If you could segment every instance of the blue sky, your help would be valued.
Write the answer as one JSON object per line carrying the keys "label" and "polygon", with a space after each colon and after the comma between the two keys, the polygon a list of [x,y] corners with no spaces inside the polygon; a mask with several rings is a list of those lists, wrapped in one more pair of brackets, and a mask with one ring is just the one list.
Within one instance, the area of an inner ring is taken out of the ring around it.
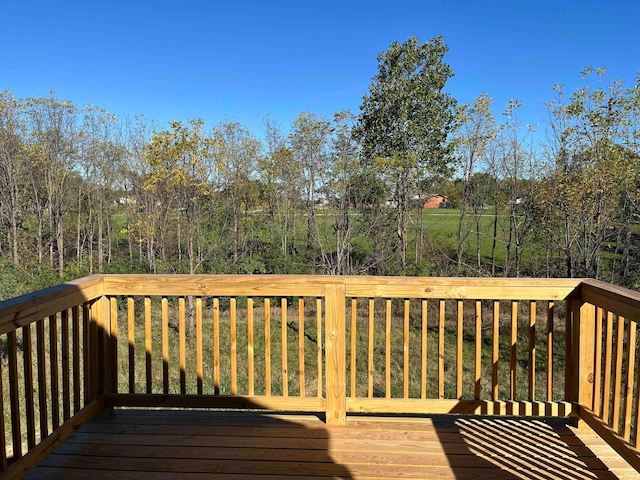
{"label": "blue sky", "polygon": [[630,86],[640,70],[640,3],[636,0],[612,1],[439,1],[369,2],[327,1],[312,3],[299,2],[131,1],[30,1],[2,0],[0,40],[0,90],[9,90],[17,97],[46,96],[49,90],[78,104],[92,103],[120,116],[142,114],[158,121],[163,129],[172,119],[202,118],[210,126],[221,121],[239,121],[261,136],[261,116],[268,113],[285,128],[303,109],[326,116],[345,108],[357,111],[377,66],[376,55],[392,43],[415,35],[424,41],[441,33],[451,49],[446,59],[456,74],[446,88],[462,103],[470,102],[478,94],[486,90],[495,100],[495,111],[498,116],[510,98],[520,99],[525,105],[519,114],[523,123],[540,123],[543,131],[546,118],[542,105],[553,97],[552,84],[565,83],[569,92],[578,84],[580,71],[587,66],[608,67],[612,79],[624,78]]}

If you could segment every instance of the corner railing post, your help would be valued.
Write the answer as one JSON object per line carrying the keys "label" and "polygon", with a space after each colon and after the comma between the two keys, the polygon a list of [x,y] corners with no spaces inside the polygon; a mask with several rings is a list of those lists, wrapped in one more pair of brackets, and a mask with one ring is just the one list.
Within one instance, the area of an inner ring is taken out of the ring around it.
{"label": "corner railing post", "polygon": [[346,306],[345,284],[330,284],[326,286],[325,307],[325,346],[326,398],[326,423],[334,425],[342,425],[346,423],[346,335],[345,329]]}
{"label": "corner railing post", "polygon": [[572,300],[573,320],[573,344],[572,348],[573,362],[573,381],[572,390],[573,394],[571,399],[578,404],[593,410],[594,392],[595,368],[595,335],[596,309],[594,305],[583,302],[579,297]]}

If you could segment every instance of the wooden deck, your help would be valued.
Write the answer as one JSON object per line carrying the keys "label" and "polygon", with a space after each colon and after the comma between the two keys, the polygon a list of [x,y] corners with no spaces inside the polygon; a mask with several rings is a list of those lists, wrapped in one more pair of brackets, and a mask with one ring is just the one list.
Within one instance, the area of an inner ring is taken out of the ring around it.
{"label": "wooden deck", "polygon": [[638,474],[599,437],[590,430],[579,430],[568,425],[565,418],[546,418],[457,416],[392,417],[349,416],[346,426],[327,426],[323,420],[314,415],[266,414],[254,412],[150,410],[134,410],[120,409],[108,418],[91,420],[25,477],[29,479],[55,478],[120,479],[202,479],[217,478],[250,480],[259,479],[335,478],[352,479],[560,479],[564,480],[589,479],[640,478]]}

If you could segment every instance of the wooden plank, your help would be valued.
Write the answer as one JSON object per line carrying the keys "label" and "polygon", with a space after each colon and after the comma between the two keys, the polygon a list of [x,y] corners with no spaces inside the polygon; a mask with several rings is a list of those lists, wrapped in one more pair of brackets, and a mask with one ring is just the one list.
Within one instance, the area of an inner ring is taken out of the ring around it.
{"label": "wooden plank", "polygon": [[19,479],[45,459],[55,448],[65,442],[81,426],[96,415],[103,407],[103,403],[101,399],[94,399],[71,419],[56,429],[47,438],[42,440],[38,445],[27,453],[21,460],[14,463],[3,473],[3,478],[8,480]]}
{"label": "wooden plank", "polygon": [[537,321],[536,304],[535,300],[529,303],[529,327],[528,331],[529,335],[529,363],[528,367],[529,371],[528,385],[529,389],[529,401],[535,401],[536,385],[536,319]]}
{"label": "wooden plank", "polygon": [[27,442],[29,451],[35,446],[36,440],[34,392],[33,383],[33,368],[32,349],[31,328],[29,324],[22,328],[23,363],[25,394],[25,419],[27,434]]}
{"label": "wooden plank", "polygon": [[162,353],[163,363],[162,367],[163,377],[163,393],[168,394],[170,389],[169,382],[170,384],[169,367],[170,362],[169,355],[169,322],[168,299],[167,297],[161,297],[161,327],[162,349]]}
{"label": "wooden plank", "polygon": [[[457,300],[457,322],[456,355],[456,399],[462,399],[463,393],[463,368],[464,364],[463,353],[463,345],[464,333],[463,329],[464,309],[464,302],[461,300]],[[424,325],[422,329],[426,329],[426,325]],[[426,343],[426,337],[425,339],[425,345]]]}
{"label": "wooden plank", "polygon": [[517,336],[518,314],[518,301],[511,301],[511,327],[510,350],[510,400],[515,401],[517,397],[517,383],[516,379],[517,375]]}
{"label": "wooden plank", "polygon": [[[135,393],[135,318],[135,302],[134,298],[129,296],[127,299],[127,309],[128,331],[128,360],[129,374],[128,379],[129,393]],[[163,348],[163,357],[164,355],[164,346]],[[164,357],[163,362],[164,364]]]}
{"label": "wooden plank", "polygon": [[356,386],[356,368],[357,346],[357,299],[351,299],[351,323],[350,332],[351,336],[350,353],[350,397],[357,397]]}
{"label": "wooden plank", "polygon": [[439,313],[438,336],[438,398],[443,399],[444,397],[444,338],[445,330],[444,332],[445,322],[445,300],[439,300]]}
{"label": "wooden plank", "polygon": [[100,393],[100,357],[99,332],[102,304],[102,296],[91,303],[90,323],[89,334],[90,356],[88,363],[90,370],[90,392],[89,399],[97,398]]}
{"label": "wooden plank", "polygon": [[553,401],[553,353],[554,331],[554,318],[555,306],[553,301],[549,301],[547,305],[547,364],[546,369],[547,385],[546,398],[547,402]]}
{"label": "wooden plank", "polygon": [[326,409],[325,399],[321,397],[307,397],[255,396],[229,395],[198,395],[188,394],[184,395],[172,394],[166,395],[155,394],[151,395],[139,394],[113,394],[104,396],[105,406],[110,407],[116,406],[137,407],[191,408],[221,408],[278,410],[283,411],[298,411],[321,412]]}
{"label": "wooden plank", "polygon": [[[610,425],[616,432],[620,432],[620,402],[622,378],[623,356],[625,325],[624,317],[620,316],[617,316],[616,347],[616,351],[615,372],[613,380],[613,394],[612,417]],[[583,405],[587,405],[589,404],[581,403]]]}
{"label": "wooden plank", "polygon": [[299,354],[299,375],[300,397],[306,397],[305,386],[305,336],[305,306],[303,297],[299,297],[298,304],[298,316],[299,344],[298,348]]}
{"label": "wooden plank", "polygon": [[368,320],[369,320],[368,327],[368,397],[373,398],[374,372],[374,332],[375,302],[373,298],[369,299]]}
{"label": "wooden plank", "polygon": [[326,365],[326,420],[328,425],[342,425],[346,423],[346,371],[345,358],[346,354],[345,323],[346,319],[345,298],[345,285],[327,285],[325,294],[326,308],[326,327],[325,331]]}
{"label": "wooden plank", "polygon": [[317,361],[318,369],[317,380],[318,384],[317,389],[317,397],[323,397],[323,348],[322,323],[323,319],[322,308],[322,299],[317,297],[316,302],[316,311],[317,341]]}
{"label": "wooden plank", "polygon": [[14,459],[22,457],[22,436],[20,408],[18,383],[17,348],[17,344],[16,331],[11,331],[7,333],[7,349],[8,361],[9,383],[9,391],[11,411],[11,425],[13,452]]}
{"label": "wooden plank", "polygon": [[[80,368],[80,358],[81,354],[80,341],[80,311],[79,306],[74,306],[71,311],[72,313],[72,347],[73,357],[72,361],[73,365],[73,414],[77,413],[82,408],[81,403],[81,391]],[[113,381],[117,387],[117,375]],[[117,373],[117,368],[113,370]]]}
{"label": "wooden plank", "polygon": [[198,394],[203,394],[204,377],[203,366],[203,323],[202,300],[201,296],[195,299],[196,331],[196,383],[197,381],[196,389]]}
{"label": "wooden plank", "polygon": [[185,297],[178,297],[178,318],[179,348],[179,367],[180,369],[179,376],[180,394],[186,394],[186,316]]}
{"label": "wooden plank", "polygon": [[144,299],[144,313],[145,335],[145,369],[146,391],[148,394],[152,393],[152,334],[151,311],[151,298],[147,296]]}
{"label": "wooden plank", "polygon": [[70,353],[69,330],[69,319],[68,310],[64,309],[61,313],[61,338],[62,344],[61,348],[62,362],[61,366],[62,370],[62,399],[63,421],[67,420],[71,417],[70,386],[70,366],[69,357]]}
{"label": "wooden plank", "polygon": [[482,313],[480,300],[476,300],[475,305],[475,358],[474,381],[474,399],[479,401],[481,390],[481,358],[482,336]]}
{"label": "wooden plank", "polygon": [[270,396],[271,394],[271,318],[270,298],[264,298],[264,325],[265,357],[265,395]]}
{"label": "wooden plank", "polygon": [[65,309],[98,298],[103,293],[103,278],[99,275],[66,282],[63,284],[34,292],[0,302],[0,334],[6,333],[31,323],[56,314]]}
{"label": "wooden plank", "polygon": [[630,321],[627,332],[627,352],[626,373],[626,377],[624,389],[624,402],[623,431],[622,435],[625,441],[629,442],[630,440],[631,429],[632,407],[634,383],[636,344],[636,333],[637,323]]}
{"label": "wooden plank", "polygon": [[254,354],[255,356],[254,347],[254,307],[252,298],[247,298],[247,345],[248,367],[248,395],[251,396],[255,394],[255,373]]}
{"label": "wooden plank", "polygon": [[603,386],[603,390],[602,413],[601,417],[605,423],[609,423],[610,417],[610,406],[611,384],[612,356],[613,326],[614,320],[612,312],[606,311],[606,324],[605,347],[604,373]]}
{"label": "wooden plank", "polygon": [[410,304],[409,300],[405,300],[404,305],[404,318],[403,341],[403,397],[408,399],[409,395],[409,326],[409,322]]}
{"label": "wooden plank", "polygon": [[[40,438],[43,439],[48,435],[48,420],[47,389],[46,366],[46,352],[45,343],[44,320],[36,322],[36,341],[37,363],[38,389],[39,422],[40,426]],[[0,415],[0,421],[2,432],[0,432],[0,441],[2,441],[2,445],[0,445],[0,460],[4,451],[4,418]],[[2,397],[0,392],[0,411],[3,407]],[[3,385],[2,381],[0,375],[0,385]]]}
{"label": "wooden plank", "polygon": [[281,302],[281,352],[282,370],[282,392],[283,396],[287,397],[289,393],[288,390],[288,343],[287,332],[288,328],[287,309],[287,299],[282,297]]}
{"label": "wooden plank", "polygon": [[231,353],[230,351],[231,359],[231,394],[236,396],[238,392],[237,381],[237,300],[235,297],[231,297],[230,302],[230,345]]}
{"label": "wooden plank", "polygon": [[[91,401],[91,367],[90,363],[91,359],[91,333],[92,313],[91,304],[87,302],[82,305],[83,312],[82,319],[82,324],[83,366],[83,406],[85,406]],[[50,349],[52,348],[50,343]],[[54,428],[57,428],[57,424]]]}
{"label": "wooden plank", "polygon": [[493,314],[492,347],[492,400],[497,402],[499,394],[498,364],[499,344],[499,308],[500,304],[499,301],[493,301]]}
{"label": "wooden plank", "polygon": [[385,303],[385,398],[391,398],[391,315],[392,303],[391,299],[387,299]]}
{"label": "wooden plank", "polygon": [[[51,315],[49,318],[49,355],[51,394],[51,406],[52,426],[53,430],[59,427],[60,423],[59,392],[58,358],[57,337],[57,315]],[[87,358],[89,352],[85,341],[85,379],[88,375]],[[89,382],[86,382],[85,387],[89,386]],[[87,390],[85,390],[85,399],[87,396]]]}
{"label": "wooden plank", "polygon": [[214,394],[219,396],[221,383],[220,373],[220,307],[219,298],[215,297],[213,301],[213,340],[214,356],[213,360],[214,364]]}

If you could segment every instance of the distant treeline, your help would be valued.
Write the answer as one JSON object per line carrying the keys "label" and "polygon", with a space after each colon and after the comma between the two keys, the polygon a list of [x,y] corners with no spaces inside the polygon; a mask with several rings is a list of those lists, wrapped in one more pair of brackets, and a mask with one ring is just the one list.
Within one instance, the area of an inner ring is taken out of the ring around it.
{"label": "distant treeline", "polygon": [[[238,123],[222,123],[209,128],[200,120],[173,122],[164,130],[141,117],[124,121],[94,106],[81,107],[55,97],[18,99],[9,92],[0,93],[0,299],[67,279],[93,273],[286,273],[479,276],[591,276],[637,288],[639,279],[640,137],[640,84],[629,87],[608,80],[604,71],[585,71],[584,85],[566,98],[560,86],[548,106],[550,125],[536,129],[520,123],[517,100],[508,104],[502,125],[493,118],[490,95],[480,94],[473,104],[460,106],[442,90],[450,72],[442,71],[444,81],[434,81],[427,99],[414,81],[420,70],[405,68],[396,75],[398,51],[415,51],[418,65],[443,67],[442,56],[429,57],[436,48],[447,49],[438,38],[426,44],[394,44],[378,58],[379,69],[358,115],[342,110],[331,119],[303,111],[284,132],[275,121],[266,116],[260,139]],[[446,195],[459,212],[455,239],[425,225],[423,203],[434,193]],[[417,121],[415,104],[406,101],[417,96],[432,112],[436,106],[446,113]]]}

